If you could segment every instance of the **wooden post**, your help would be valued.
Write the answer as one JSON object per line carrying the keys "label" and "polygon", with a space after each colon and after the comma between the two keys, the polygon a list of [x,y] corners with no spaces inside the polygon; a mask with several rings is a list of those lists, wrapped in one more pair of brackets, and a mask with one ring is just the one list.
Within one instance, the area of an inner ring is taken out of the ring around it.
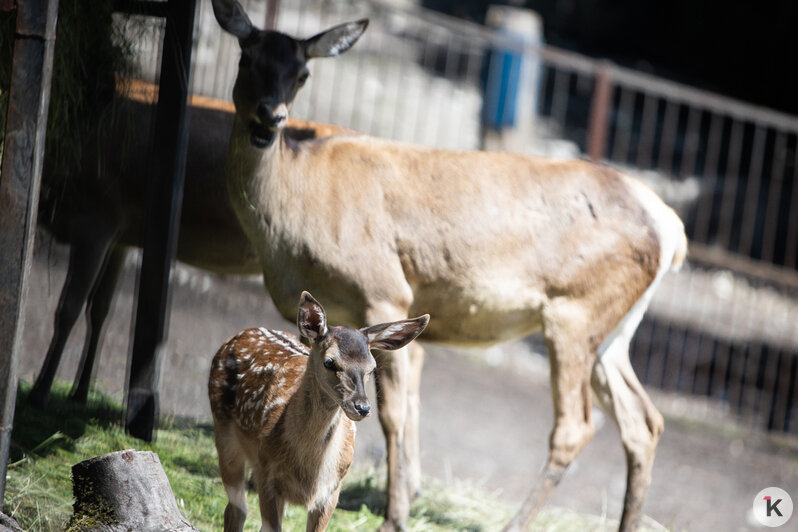
{"label": "wooden post", "polygon": [[176,255],[179,224],[183,192],[188,135],[187,104],[195,7],[195,0],[168,0],[153,153],[154,167],[150,173],[148,188],[147,224],[145,234],[128,389],[126,416],[126,430],[135,437],[151,442],[158,414],[158,359],[165,346],[168,328],[170,303],[170,277]]}
{"label": "wooden post", "polygon": [[595,162],[600,162],[604,156],[606,145],[606,136],[608,128],[608,112],[611,94],[611,65],[608,63],[603,63],[598,69],[596,73],[595,85],[590,114],[590,118],[588,132],[587,147],[588,157]]}
{"label": "wooden post", "polygon": [[19,0],[17,9],[16,32],[0,184],[0,503],[4,498],[5,482],[17,387],[17,367],[34,240],[50,91],[58,0]]}

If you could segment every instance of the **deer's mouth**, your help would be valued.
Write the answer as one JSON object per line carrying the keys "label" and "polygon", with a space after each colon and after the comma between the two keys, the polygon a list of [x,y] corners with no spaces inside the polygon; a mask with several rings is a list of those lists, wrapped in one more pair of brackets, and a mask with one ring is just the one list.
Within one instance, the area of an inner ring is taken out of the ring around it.
{"label": "deer's mouth", "polygon": [[258,122],[252,119],[249,124],[250,132],[250,141],[252,145],[258,148],[265,148],[271,145],[274,141],[276,136],[277,130],[274,126]]}

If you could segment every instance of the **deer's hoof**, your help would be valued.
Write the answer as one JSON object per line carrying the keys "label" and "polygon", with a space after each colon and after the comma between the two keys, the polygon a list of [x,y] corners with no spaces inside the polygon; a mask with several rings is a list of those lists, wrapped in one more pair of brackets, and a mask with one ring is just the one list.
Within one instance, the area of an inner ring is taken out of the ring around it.
{"label": "deer's hoof", "polygon": [[27,403],[35,408],[42,410],[46,408],[49,398],[49,391],[42,389],[34,387],[29,394],[27,399]]}
{"label": "deer's hoof", "polygon": [[386,519],[380,527],[378,532],[395,532],[402,531],[402,532],[406,530],[406,525],[398,523],[394,521]]}

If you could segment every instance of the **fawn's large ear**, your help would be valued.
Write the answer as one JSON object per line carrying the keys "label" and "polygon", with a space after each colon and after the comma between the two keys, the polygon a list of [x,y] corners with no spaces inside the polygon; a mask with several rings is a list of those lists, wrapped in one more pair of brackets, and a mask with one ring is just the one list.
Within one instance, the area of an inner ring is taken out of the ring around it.
{"label": "fawn's large ear", "polygon": [[305,55],[306,59],[322,57],[331,57],[336,56],[346,51],[354,45],[367,28],[369,21],[368,19],[362,19],[358,21],[342,24],[329,29],[301,42]]}
{"label": "fawn's large ear", "polygon": [[359,331],[366,336],[370,348],[381,350],[393,350],[401,348],[417,337],[422,332],[429,322],[429,315],[426,314],[417,318],[381,324],[361,329]]}
{"label": "fawn's large ear", "polygon": [[215,17],[222,28],[236,37],[240,40],[248,38],[255,30],[255,29],[240,3],[236,0],[212,0],[212,5]]}
{"label": "fawn's large ear", "polygon": [[328,330],[326,316],[324,309],[307,291],[303,291],[300,300],[297,321],[298,328],[301,336],[316,341],[326,336]]}

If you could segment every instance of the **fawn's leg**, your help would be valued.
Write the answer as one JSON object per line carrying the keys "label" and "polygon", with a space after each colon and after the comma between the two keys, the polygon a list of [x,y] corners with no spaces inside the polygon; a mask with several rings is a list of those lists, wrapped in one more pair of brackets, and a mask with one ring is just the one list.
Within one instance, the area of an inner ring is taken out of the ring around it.
{"label": "fawn's leg", "polygon": [[215,439],[218,456],[219,467],[223,484],[227,494],[228,502],[224,512],[224,532],[241,532],[244,527],[247,512],[246,497],[245,460],[243,451],[235,438],[231,422],[219,422],[215,420]]}
{"label": "fawn's leg", "polygon": [[339,483],[338,487],[326,505],[322,508],[313,508],[308,513],[306,532],[323,532],[327,527],[338,501],[341,487],[341,483]]}
{"label": "fawn's leg", "polygon": [[272,486],[255,470],[255,477],[258,490],[259,505],[261,517],[261,532],[280,532],[282,520],[285,508],[285,501],[277,495]]}

